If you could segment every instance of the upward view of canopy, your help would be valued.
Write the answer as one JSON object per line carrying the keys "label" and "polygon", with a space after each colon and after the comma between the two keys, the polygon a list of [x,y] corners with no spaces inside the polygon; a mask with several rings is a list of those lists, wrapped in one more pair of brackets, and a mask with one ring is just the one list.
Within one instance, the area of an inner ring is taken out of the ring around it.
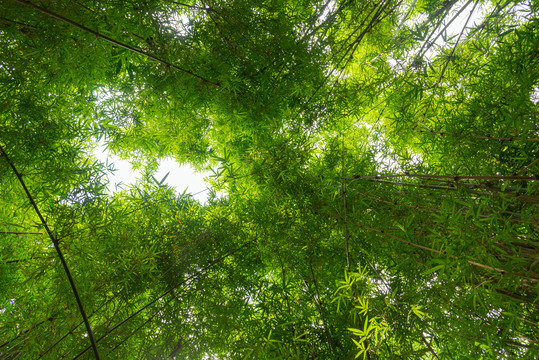
{"label": "upward view of canopy", "polygon": [[[330,0],[185,0],[106,0],[7,0],[0,2],[0,360],[79,359],[537,359],[539,355],[539,5],[538,1]],[[198,202],[196,194],[180,193],[156,172],[166,158],[190,170],[207,173],[207,202]],[[131,163],[142,177],[112,191],[106,180],[113,169],[94,155],[101,148]]]}

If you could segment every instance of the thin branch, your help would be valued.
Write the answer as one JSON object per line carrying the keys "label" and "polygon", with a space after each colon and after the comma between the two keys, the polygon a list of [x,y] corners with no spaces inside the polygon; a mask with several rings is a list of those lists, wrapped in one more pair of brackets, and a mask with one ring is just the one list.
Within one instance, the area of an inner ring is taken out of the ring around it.
{"label": "thin branch", "polygon": [[[457,256],[446,253],[448,252],[438,250],[425,246],[411,242],[382,230],[377,229],[351,222],[353,224],[363,229],[365,229],[382,234],[408,245],[441,255],[444,255],[453,258],[458,259]],[[496,272],[502,275],[507,274],[507,271],[502,269],[497,268],[486,265],[470,260],[466,260],[467,263],[473,266]],[[531,280],[529,281],[539,282],[539,279],[520,274],[513,274],[517,276]]]}
{"label": "thin branch", "polygon": [[8,231],[0,231],[0,234],[6,234],[23,235],[42,235],[45,233],[39,232],[26,232]]}
{"label": "thin branch", "polygon": [[[41,359],[54,348],[65,339],[70,335],[74,333],[74,332],[83,322],[81,321],[76,325],[69,330],[63,337],[58,340],[46,350],[44,352],[40,353],[40,355],[37,359]],[[119,291],[107,300],[95,310],[93,312],[89,317],[91,317],[97,313],[104,307],[119,296],[122,292],[123,291]]]}
{"label": "thin branch", "polygon": [[539,163],[539,158],[538,158],[527,166],[525,167],[515,174],[515,175],[519,175],[526,171],[538,163]]}
{"label": "thin branch", "polygon": [[330,333],[329,332],[325,318],[325,310],[322,305],[321,298],[319,292],[317,283],[316,279],[314,275],[311,258],[309,256],[309,265],[311,277],[315,288],[316,294],[316,301],[315,301],[318,306],[321,317],[321,319],[323,323],[325,333],[328,344],[334,351],[335,349],[335,345],[332,338]]}
{"label": "thin branch", "polygon": [[524,139],[516,137],[499,137],[487,135],[486,136],[476,135],[468,135],[438,131],[430,130],[415,130],[416,132],[425,133],[429,133],[436,134],[444,136],[451,135],[449,136],[463,137],[477,139],[497,140],[506,141],[517,141],[538,142],[539,138],[526,138]]}
{"label": "thin branch", "polygon": [[[420,335],[422,339],[422,340],[425,344],[434,357],[438,360],[439,360],[439,358],[434,350],[430,344],[424,336],[421,330],[418,329]],[[417,326],[416,327],[417,329]]]}
{"label": "thin branch", "polygon": [[3,21],[18,25],[18,26],[26,28],[29,28],[34,30],[38,28],[37,27],[20,22],[9,19],[8,18],[0,17],[0,21]]}
{"label": "thin branch", "polygon": [[96,359],[99,360],[100,358],[95,339],[89,322],[72,276],[62,252],[59,246],[59,243],[40,211],[25,183],[22,176],[10,159],[2,146],[0,144],[0,152],[6,160],[19,181],[26,194],[29,201],[40,219],[54,246],[70,284],[82,317],[85,324],[88,336]]}
{"label": "thin branch", "polygon": [[215,11],[210,7],[201,7],[193,5],[191,5],[175,1],[171,1],[173,4],[189,8],[190,9],[208,11]]}
{"label": "thin branch", "polygon": [[286,271],[280,254],[278,250],[277,249],[277,253],[279,261],[281,266],[282,272],[283,294],[284,298],[286,302],[289,315],[292,315],[288,294],[286,290]]}
{"label": "thin branch", "polygon": [[200,80],[205,83],[220,87],[222,86],[218,83],[213,82],[201,76],[194,73],[190,70],[185,69],[178,66],[145,51],[128,45],[99,33],[71,20],[44,8],[24,0],[14,0],[19,3],[35,9],[42,13],[80,29],[106,41],[110,43],[130,51],[144,56],[150,59],[160,63],[166,67],[170,67],[183,72]]}
{"label": "thin branch", "polygon": [[511,180],[528,181],[539,180],[539,175],[531,176],[502,175],[441,175],[419,174],[401,173],[403,174],[399,174],[377,175],[367,176],[355,175],[351,177],[345,177],[344,179],[348,180],[355,179],[376,179],[395,178],[399,177],[418,178],[441,179],[447,179],[456,181],[463,180]]}
{"label": "thin branch", "polygon": [[341,176],[342,198],[342,215],[344,219],[343,225],[345,240],[345,244],[347,267],[347,271],[350,272],[351,270],[349,251],[349,238],[347,222],[347,207],[346,198],[347,194],[346,185],[346,181],[344,181],[345,165],[345,157],[346,153],[345,142],[344,121],[343,123],[342,136],[342,150],[343,152],[341,158]]}
{"label": "thin branch", "polygon": [[19,338],[23,335],[31,331],[47,321],[53,321],[55,317],[58,314],[54,314],[48,318],[39,322],[30,328],[24,330],[13,338],[9,340],[8,340],[2,344],[0,344],[0,349],[5,347]]}
{"label": "thin branch", "polygon": [[[462,187],[463,183],[459,184],[459,187],[451,186],[432,185],[411,183],[403,182],[395,182],[386,180],[378,179],[369,179],[373,182],[383,183],[401,186],[416,187],[434,189],[448,191],[459,191],[478,195],[491,196],[499,197],[501,192],[506,198],[515,198],[521,201],[531,203],[539,203],[539,197],[525,194],[518,194],[506,192],[489,187],[478,185],[473,187],[484,189],[492,192],[479,191]],[[474,185],[472,184],[465,184],[468,185]]]}
{"label": "thin branch", "polygon": [[[425,41],[419,53],[420,53],[420,58],[422,58],[428,49],[428,48],[423,52],[422,52],[425,47],[425,45],[435,43],[436,41],[448,28],[460,15],[473,1],[474,0],[470,0],[465,4],[463,5],[455,15],[451,18],[449,22],[445,24],[436,37],[431,41],[430,38],[434,33],[435,32],[432,32],[428,39]],[[454,4],[456,4],[456,1],[453,1],[452,4],[448,5],[449,6],[448,10],[453,7]]]}
{"label": "thin branch", "polygon": [[[372,196],[366,193],[358,191],[355,191],[355,193],[364,197],[380,202],[396,206],[401,206],[413,209],[414,210],[423,210],[433,212],[440,213],[441,209],[429,207],[417,205],[411,205],[388,200]],[[536,225],[534,221],[525,221],[519,218],[513,218],[514,215],[520,217],[520,214],[512,213],[507,213],[508,215],[513,217],[507,218],[495,217],[498,221],[503,221],[507,220],[514,223],[523,223],[527,224]],[[467,213],[462,210],[454,213],[459,214],[463,213],[468,214],[473,209],[469,207],[466,207]],[[484,214],[477,214],[478,217],[483,218],[492,218],[492,214],[488,215]]]}
{"label": "thin branch", "polygon": [[[236,253],[236,252],[249,245],[251,242],[251,240],[240,247],[220,257],[213,261],[205,267],[194,274],[190,276],[186,279],[177,284],[170,288],[150,302],[143,306],[126,318],[107,331],[101,337],[96,340],[99,342],[112,333],[117,329],[127,322],[135,317],[143,311],[160,300],[167,295],[173,292],[177,288],[196,278],[200,275],[205,273],[210,268]],[[73,360],[78,359],[88,351],[91,347],[87,347],[72,359]]]}
{"label": "thin branch", "polygon": [[167,300],[163,306],[162,306],[156,311],[144,322],[132,332],[117,344],[113,349],[109,351],[107,355],[112,355],[114,351],[122,345],[140,330],[153,320],[155,316],[161,312],[173,299],[174,301],[174,297],[172,297]]}
{"label": "thin branch", "polygon": [[467,27],[468,23],[472,16],[478,3],[478,0],[474,5],[466,21],[452,50],[446,62],[445,63],[440,75],[440,77],[438,81],[436,86],[439,85],[442,80],[447,67],[453,56],[458,44],[460,41],[463,34]]}

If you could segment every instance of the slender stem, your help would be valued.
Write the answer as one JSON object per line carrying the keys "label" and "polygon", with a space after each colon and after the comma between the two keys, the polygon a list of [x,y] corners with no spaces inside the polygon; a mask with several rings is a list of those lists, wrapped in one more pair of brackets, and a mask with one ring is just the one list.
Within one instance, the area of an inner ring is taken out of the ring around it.
{"label": "slender stem", "polygon": [[438,360],[439,360],[439,358],[429,342],[427,340],[423,334],[422,330],[421,330],[416,327],[418,326],[414,324],[414,325],[418,331],[420,335],[422,340],[434,357]]}
{"label": "slender stem", "polygon": [[14,0],[19,3],[35,9],[42,13],[80,29],[106,41],[110,43],[146,57],[150,59],[158,62],[168,67],[170,67],[183,72],[196,78],[206,83],[219,87],[221,86],[219,83],[213,82],[201,76],[194,73],[190,70],[185,69],[164,60],[141,49],[136,48],[123,43],[106,36],[96,31],[90,29],[82,25],[49,10],[24,0]]}
{"label": "slender stem", "polygon": [[[380,233],[384,235],[408,245],[441,255],[447,256],[451,258],[458,258],[454,255],[448,254],[444,251],[437,250],[432,248],[411,242],[382,230],[377,229],[351,222],[353,224],[363,229],[366,229],[375,232]],[[503,275],[508,272],[504,270],[486,265],[470,260],[466,260],[467,263],[473,266],[496,272]],[[515,274],[515,275],[529,280],[535,282],[539,282],[539,279],[520,274]]]}
{"label": "slender stem", "polygon": [[394,178],[399,177],[418,178],[441,179],[447,179],[456,181],[461,180],[511,180],[528,181],[539,180],[539,175],[533,176],[502,175],[441,175],[419,174],[401,173],[403,174],[374,175],[370,176],[355,175],[351,177],[345,177],[344,179],[348,180],[357,179],[359,180],[364,179],[375,179]]}
{"label": "slender stem", "polygon": [[539,163],[539,158],[538,158],[527,166],[522,169],[517,173],[514,175],[519,175],[526,171],[530,168],[538,163]]}
{"label": "slender stem", "polygon": [[457,40],[454,45],[450,54],[447,59],[441,72],[440,77],[437,83],[438,86],[442,80],[448,65],[452,58],[459,42],[460,42],[462,36],[464,32],[465,31],[469,21],[473,14],[478,3],[479,2],[475,2],[474,6],[470,12],[468,17],[461,31]]}
{"label": "slender stem", "polygon": [[170,1],[174,4],[181,6],[186,7],[190,9],[200,10],[207,11],[212,11],[212,8],[208,7],[201,7],[187,4],[179,2],[174,1]]}
{"label": "slender stem", "polygon": [[538,142],[539,138],[528,138],[524,139],[516,137],[499,137],[487,135],[469,135],[454,133],[430,130],[415,130],[416,132],[425,133],[430,133],[445,136],[449,135],[450,136],[463,137],[477,139],[497,140],[508,141],[519,141]]}
{"label": "slender stem", "polygon": [[156,311],[144,322],[139,326],[132,332],[117,344],[114,348],[109,351],[107,355],[112,355],[116,349],[120,347],[122,345],[140,330],[153,320],[155,316],[159,314],[173,299],[174,301],[174,297],[170,297],[166,302],[163,306],[162,306]]}
{"label": "slender stem", "polygon": [[342,151],[343,151],[341,159],[341,176],[342,198],[342,215],[344,219],[344,224],[343,224],[345,240],[345,244],[347,267],[347,271],[350,272],[351,270],[349,251],[349,238],[347,222],[347,207],[346,198],[347,194],[346,185],[346,181],[344,180],[345,168],[345,157],[346,153],[345,142],[345,138],[344,123],[343,121],[342,138]]}
{"label": "slender stem", "polygon": [[[441,210],[439,208],[435,208],[417,205],[411,205],[388,200],[377,197],[372,196],[366,193],[358,191],[355,191],[355,193],[364,197],[369,198],[376,201],[389,204],[395,206],[400,206],[405,207],[416,210],[424,210],[426,211],[440,213]],[[515,213],[502,213],[511,216],[507,218],[495,217],[498,221],[503,221],[507,220],[514,223],[523,223],[535,225],[534,221],[525,221],[520,219],[520,215]],[[462,210],[455,212],[455,214],[459,214],[463,213],[468,215],[473,208],[467,207]],[[492,214],[487,215],[485,214],[477,214],[477,217],[484,218],[492,218]],[[517,215],[519,218],[512,218]]]}
{"label": "slender stem", "polygon": [[[41,359],[54,348],[65,339],[75,331],[83,322],[80,322],[69,330],[63,337],[58,340],[46,350],[44,352],[40,353],[40,355],[37,359]],[[110,298],[107,300],[95,310],[93,312],[90,316],[91,317],[94,315],[113,300],[117,298],[121,293],[121,291],[115,294]]]}
{"label": "slender stem", "polygon": [[28,189],[24,181],[22,176],[10,159],[2,146],[0,144],[0,151],[10,166],[13,172],[17,177],[27,196],[29,201],[34,209],[51,240],[54,246],[70,284],[82,317],[85,324],[88,336],[96,359],[99,360],[100,358],[95,339],[94,338],[92,330],[74,281],[65,259],[61,250],[57,239],[48,225]]}
{"label": "slender stem", "polygon": [[19,338],[23,335],[31,331],[41,325],[47,321],[51,321],[54,320],[54,319],[57,314],[54,314],[48,318],[39,322],[30,328],[24,330],[13,338],[9,340],[8,340],[2,344],[0,344],[0,349],[4,347],[5,347]]}
{"label": "slender stem", "polygon": [[[177,288],[196,278],[200,275],[205,273],[207,270],[231,256],[241,249],[249,245],[251,240],[240,247],[218,258],[209,264],[205,267],[181,282],[177,284],[170,288],[150,302],[143,306],[139,309],[107,331],[101,337],[96,340],[99,342],[109,335],[124,324],[135,317],[143,311],[166,296],[171,293]],[[86,347],[86,348],[73,358],[72,360],[78,359],[88,351],[90,347]]]}
{"label": "slender stem", "polygon": [[277,253],[279,261],[281,266],[282,272],[282,273],[283,295],[286,302],[289,315],[292,315],[289,299],[288,293],[286,289],[286,271],[280,254],[277,249]]}
{"label": "slender stem", "polygon": [[[510,198],[515,198],[519,200],[524,202],[535,203],[539,203],[539,197],[534,196],[525,194],[517,194],[503,191],[491,188],[481,187],[480,185],[476,186],[476,187],[491,191],[492,192],[479,191],[462,187],[463,183],[461,183],[459,188],[452,186],[431,185],[423,184],[419,184],[403,182],[395,182],[386,180],[378,179],[369,179],[373,182],[383,183],[401,186],[427,188],[448,191],[460,191],[473,194],[480,195],[500,197],[499,193],[503,193],[505,197]],[[470,183],[465,185],[471,185]]]}
{"label": "slender stem", "polygon": [[321,298],[319,292],[318,285],[316,279],[314,275],[311,258],[309,256],[309,263],[310,273],[316,293],[316,297],[315,301],[318,306],[321,317],[321,319],[323,323],[325,333],[328,344],[334,351],[335,349],[335,345],[331,336],[328,329],[325,317],[325,309],[323,308]]}
{"label": "slender stem", "polygon": [[0,231],[0,234],[7,234],[24,235],[43,235],[43,233],[41,232],[25,232],[7,231]]}

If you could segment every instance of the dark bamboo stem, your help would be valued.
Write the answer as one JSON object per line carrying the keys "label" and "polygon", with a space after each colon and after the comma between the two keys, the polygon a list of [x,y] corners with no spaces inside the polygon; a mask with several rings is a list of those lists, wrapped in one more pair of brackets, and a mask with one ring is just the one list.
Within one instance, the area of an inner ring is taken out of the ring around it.
{"label": "dark bamboo stem", "polygon": [[315,302],[318,306],[324,328],[325,333],[328,344],[334,351],[335,349],[335,345],[331,336],[328,329],[327,324],[325,317],[325,310],[323,307],[320,296],[317,282],[314,273],[311,260],[309,257],[309,264],[310,274],[315,288],[316,296]]}
{"label": "dark bamboo stem", "polygon": [[61,250],[57,239],[48,225],[28,189],[24,181],[22,176],[10,159],[2,146],[0,144],[0,152],[6,160],[19,181],[26,194],[29,201],[34,209],[51,240],[54,246],[70,284],[82,317],[85,324],[88,336],[91,344],[88,348],[92,348],[96,359],[99,360],[100,358],[96,342],[94,338],[90,323],[86,314],[75,284],[68,266]]}
{"label": "dark bamboo stem", "polygon": [[[418,331],[420,335],[422,340],[434,357],[438,360],[439,360],[439,358],[437,354],[425,337],[422,332],[422,331],[418,329]],[[417,327],[416,328],[417,330]]]}
{"label": "dark bamboo stem", "polygon": [[399,177],[418,178],[441,179],[445,179],[457,181],[462,180],[511,180],[528,181],[539,180],[539,175],[531,176],[503,175],[442,175],[420,174],[401,173],[401,174],[373,175],[369,176],[355,175],[351,177],[346,177],[343,179],[350,180],[355,179],[359,180],[364,179],[376,179],[395,178]]}
{"label": "dark bamboo stem", "polygon": [[281,268],[282,272],[282,278],[283,292],[283,296],[286,302],[289,315],[292,315],[288,294],[286,290],[286,271],[280,254],[278,250],[277,249],[277,253]]}
{"label": "dark bamboo stem", "polygon": [[46,319],[39,322],[30,328],[24,330],[13,338],[9,340],[8,340],[2,344],[0,344],[0,349],[6,346],[15,341],[23,335],[24,335],[41,325],[46,322],[54,320],[56,314],[55,314]]}
{"label": "dark bamboo stem", "polygon": [[35,9],[42,13],[80,29],[106,41],[110,43],[130,51],[144,56],[150,59],[160,63],[166,67],[170,67],[185,73],[198,79],[205,83],[220,87],[222,86],[218,83],[213,82],[201,76],[196,74],[191,71],[180,67],[145,51],[128,45],[119,41],[113,39],[73,21],[49,10],[24,0],[14,0],[19,3]]}
{"label": "dark bamboo stem", "polygon": [[524,139],[517,137],[499,137],[487,135],[486,136],[476,135],[467,135],[455,133],[446,132],[430,130],[414,130],[421,133],[429,133],[436,134],[444,136],[450,136],[470,138],[477,139],[496,140],[509,141],[520,141],[535,142],[539,141],[539,138],[528,138]]}
{"label": "dark bamboo stem", "polygon": [[[438,250],[425,246],[411,242],[382,230],[377,229],[362,225],[353,222],[349,222],[360,228],[379,233],[387,236],[398,241],[408,245],[441,255],[447,256],[451,258],[458,258],[454,255],[448,254],[446,252]],[[507,271],[486,265],[470,260],[466,260],[467,263],[473,266],[496,272],[503,275],[507,273]],[[515,274],[515,275],[535,282],[539,282],[539,279],[538,279],[521,274]]]}
{"label": "dark bamboo stem", "polygon": [[527,166],[525,167],[515,174],[515,175],[519,175],[526,171],[530,168],[538,163],[539,163],[539,158],[538,158]]}
{"label": "dark bamboo stem", "polygon": [[122,340],[112,349],[108,352],[107,356],[113,354],[115,350],[125,343],[127,341],[134,335],[143,328],[154,319],[154,317],[158,314],[173,300],[174,300],[174,297],[170,297],[166,302],[145,321],[132,332]]}
{"label": "dark bamboo stem", "polygon": [[[454,186],[429,185],[423,184],[410,183],[402,182],[395,182],[386,180],[378,179],[369,179],[370,181],[395,185],[401,186],[416,187],[434,189],[448,191],[462,191],[468,193],[479,195],[492,196],[500,196],[499,193],[503,193],[505,197],[510,198],[515,198],[524,202],[535,203],[539,203],[539,197],[534,196],[525,194],[517,194],[498,191],[496,192],[491,192],[479,191],[462,187],[458,188]],[[484,188],[485,190],[496,191],[495,189],[489,188]]]}
{"label": "dark bamboo stem", "polygon": [[[101,337],[96,340],[99,342],[112,333],[117,329],[127,322],[135,317],[143,311],[163,298],[177,288],[196,278],[200,275],[205,273],[210,268],[236,253],[236,252],[249,245],[250,241],[240,247],[218,258],[209,264],[205,267],[181,282],[177,284],[170,288],[150,302],[143,306],[139,309],[123,320],[107,331]],[[72,360],[78,359],[88,351],[90,347],[86,347],[86,348],[73,358]]]}
{"label": "dark bamboo stem", "polygon": [[0,234],[6,234],[23,235],[43,235],[43,233],[41,232],[25,232],[7,231],[0,231]]}
{"label": "dark bamboo stem", "polygon": [[457,46],[461,39],[464,32],[465,31],[469,21],[473,14],[478,3],[479,2],[475,2],[473,7],[469,14],[465,23],[461,31],[457,40],[454,45],[450,54],[446,62],[445,63],[436,86],[440,84],[442,80],[448,65],[452,58],[457,47]]}
{"label": "dark bamboo stem", "polygon": [[[39,355],[38,359],[41,359],[54,348],[65,339],[75,331],[83,322],[80,322],[69,330],[63,337],[58,340],[46,350]],[[115,294],[107,300],[95,310],[93,312],[89,317],[91,317],[97,313],[105,306],[118,297],[121,293],[121,291]]]}
{"label": "dark bamboo stem", "polygon": [[[395,206],[400,206],[409,208],[415,210],[424,210],[426,211],[440,213],[441,209],[429,207],[417,205],[412,205],[400,203],[396,201],[392,201],[372,196],[368,194],[359,191],[355,191],[356,194],[369,198],[376,201],[389,204]],[[509,221],[515,223],[521,223],[533,225],[537,226],[537,221],[526,221],[521,219],[520,214],[514,213],[508,213],[504,212],[502,213],[511,216],[516,216],[520,218],[511,218],[496,217],[494,218],[500,221]],[[493,216],[482,214],[476,215],[481,218],[490,218]],[[469,207],[466,207],[467,215],[473,209]],[[465,213],[462,209],[455,214]]]}

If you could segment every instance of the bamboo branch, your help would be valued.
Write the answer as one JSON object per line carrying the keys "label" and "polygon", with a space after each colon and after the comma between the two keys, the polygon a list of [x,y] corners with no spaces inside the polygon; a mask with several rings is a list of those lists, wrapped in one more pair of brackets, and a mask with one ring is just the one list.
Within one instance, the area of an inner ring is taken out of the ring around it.
{"label": "bamboo branch", "polygon": [[[494,191],[490,192],[478,191],[470,189],[463,188],[459,188],[452,186],[431,185],[411,183],[401,182],[395,182],[386,180],[376,179],[369,179],[374,182],[383,183],[401,186],[417,187],[424,188],[434,189],[448,191],[462,191],[468,193],[479,195],[492,196],[500,196],[501,192],[506,198],[515,198],[524,202],[535,203],[539,203],[539,197],[534,196],[525,194],[518,194],[503,192],[499,191],[495,192],[496,190],[491,188],[484,188],[487,190]],[[478,186],[477,187],[483,188],[485,187]]]}
{"label": "bamboo branch", "polygon": [[476,7],[479,2],[475,2],[473,7],[469,14],[465,23],[461,31],[457,40],[454,45],[450,54],[448,57],[447,61],[445,63],[440,75],[440,77],[438,81],[436,86],[439,85],[442,80],[448,65],[451,60],[453,56],[457,46],[460,41],[463,34],[466,28],[468,23],[472,16],[474,12]]}
{"label": "bamboo branch", "polygon": [[[63,337],[58,340],[46,350],[39,355],[38,360],[41,359],[55,347],[76,330],[83,322],[81,321],[76,325],[69,330]],[[105,306],[120,295],[121,291],[115,294],[110,298],[107,300],[95,310],[93,312],[90,316],[91,317],[97,313],[99,311]]]}
{"label": "bamboo branch", "polygon": [[6,234],[23,235],[43,235],[43,233],[41,232],[25,232],[7,231],[0,231],[0,234]]}
{"label": "bamboo branch", "polygon": [[132,332],[117,344],[114,348],[109,351],[106,355],[109,359],[113,357],[109,355],[112,355],[117,348],[118,348],[122,345],[140,330],[153,320],[155,316],[159,314],[173,299],[174,301],[174,297],[171,297],[156,311],[145,321]]}
{"label": "bamboo branch", "polygon": [[75,284],[68,266],[59,245],[59,243],[40,211],[25,183],[22,176],[10,159],[2,146],[0,144],[0,152],[6,160],[19,181],[26,194],[28,199],[42,223],[54,246],[70,284],[82,317],[85,324],[88,336],[91,344],[88,348],[92,348],[96,359],[99,360],[100,358],[96,342],[94,338],[90,323],[86,314]]}
{"label": "bamboo branch", "polygon": [[538,158],[527,166],[525,167],[515,174],[515,175],[519,175],[538,163],[539,163],[539,158]]}
{"label": "bamboo branch", "polygon": [[349,247],[349,236],[347,223],[346,194],[346,184],[343,180],[343,204],[344,226],[345,244],[346,252],[347,268],[348,272],[350,272],[351,266],[350,262]]}
{"label": "bamboo branch", "polygon": [[[420,335],[422,339],[422,340],[434,357],[438,360],[439,360],[439,358],[434,350],[430,344],[424,336],[421,330],[418,329]],[[417,330],[417,325],[416,328]]]}
{"label": "bamboo branch", "polygon": [[[173,286],[157,297],[133,313],[110,329],[104,333],[101,337],[97,339],[97,344],[101,341],[106,337],[112,333],[124,324],[135,317],[143,311],[163,298],[167,295],[171,293],[177,288],[196,278],[200,275],[205,273],[210,268],[236,253],[236,252],[249,245],[252,242],[250,241],[236,249],[220,257],[213,261],[205,267],[181,282]],[[91,347],[87,347],[72,359],[73,360],[78,359],[88,351]]]}
{"label": "bamboo branch", "polygon": [[321,298],[319,292],[317,283],[316,279],[314,275],[311,258],[309,256],[309,264],[310,274],[315,288],[316,294],[316,300],[315,302],[318,306],[321,317],[321,319],[323,323],[325,333],[328,344],[334,351],[335,349],[335,345],[332,338],[330,333],[329,332],[325,318],[325,310],[322,305]]}
{"label": "bamboo branch", "polygon": [[160,63],[166,67],[170,67],[185,73],[198,79],[205,83],[220,87],[222,86],[218,83],[213,82],[201,76],[194,73],[190,70],[185,69],[178,66],[145,51],[131,46],[106,36],[96,31],[90,29],[80,24],[44,8],[25,0],[14,0],[19,3],[35,9],[42,13],[80,29],[106,41],[110,43],[130,51],[144,56],[150,59]]}
{"label": "bamboo branch", "polygon": [[44,323],[48,321],[53,321],[55,317],[58,314],[54,314],[48,318],[39,322],[30,328],[24,330],[13,338],[9,340],[8,340],[2,344],[0,344],[0,349],[8,345],[13,342],[19,338],[23,335],[31,331]]}
{"label": "bamboo branch", "polygon": [[[376,201],[389,204],[395,206],[400,206],[409,208],[415,210],[424,210],[426,211],[440,213],[441,209],[429,207],[417,205],[411,205],[388,200],[372,196],[368,194],[359,191],[355,191],[356,194],[369,198]],[[495,217],[496,220],[503,221],[509,221],[515,223],[521,223],[533,225],[538,226],[537,221],[526,221],[521,219],[519,213],[512,213],[504,212],[501,214],[506,214],[512,217],[509,218]],[[469,207],[466,207],[467,213],[462,210],[454,213],[459,214],[463,213],[468,214],[473,209]],[[491,218],[493,215],[480,214],[476,215],[481,218]],[[517,217],[519,218],[512,218]]]}
{"label": "bamboo branch", "polygon": [[286,279],[285,268],[280,254],[278,250],[277,249],[277,253],[281,268],[282,272],[283,295],[283,296],[286,302],[289,315],[292,315],[288,294],[286,290]]}
{"label": "bamboo branch", "polygon": [[445,179],[457,181],[462,180],[511,180],[528,181],[539,180],[539,175],[531,176],[503,175],[441,175],[419,174],[401,173],[403,174],[374,175],[370,176],[355,175],[351,177],[346,177],[343,179],[350,180],[355,179],[359,180],[364,179],[376,179],[395,178],[399,177],[418,178],[441,179]]}
{"label": "bamboo branch", "polygon": [[[351,222],[351,223],[360,228],[365,229],[385,235],[391,238],[408,245],[441,255],[447,256],[451,258],[458,259],[458,257],[454,255],[449,254],[444,251],[437,250],[432,248],[411,242],[382,230],[377,229]],[[496,272],[502,275],[507,274],[507,271],[502,269],[497,268],[486,265],[470,260],[466,260],[467,263],[473,266]],[[531,277],[521,274],[515,274],[515,275],[535,282],[539,282],[539,279]]]}
{"label": "bamboo branch", "polygon": [[466,135],[462,134],[445,132],[430,130],[414,130],[421,133],[429,133],[436,134],[444,136],[451,135],[449,136],[463,137],[477,139],[497,140],[508,141],[522,141],[535,142],[539,141],[539,138],[528,138],[524,139],[516,137],[499,137],[487,135],[488,136],[474,135]]}
{"label": "bamboo branch", "polygon": [[208,11],[212,11],[214,10],[210,7],[201,7],[187,4],[179,2],[173,1],[171,1],[173,4],[189,8],[190,9]]}
{"label": "bamboo branch", "polygon": [[347,271],[350,272],[351,270],[349,251],[349,237],[348,230],[347,219],[346,186],[346,181],[344,181],[345,163],[345,157],[346,153],[344,131],[344,124],[343,122],[342,139],[342,144],[343,152],[341,158],[341,176],[342,198],[342,215],[344,218],[344,224],[343,222],[345,241],[346,258],[347,264]]}

